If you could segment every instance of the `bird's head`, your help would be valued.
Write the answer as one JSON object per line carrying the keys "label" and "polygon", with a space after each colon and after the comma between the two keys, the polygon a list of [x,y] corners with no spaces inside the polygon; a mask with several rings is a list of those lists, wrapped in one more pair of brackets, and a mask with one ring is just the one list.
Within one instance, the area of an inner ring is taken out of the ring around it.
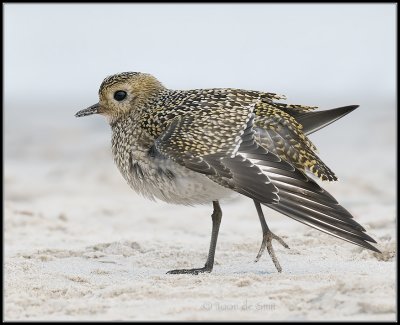
{"label": "bird's head", "polygon": [[113,75],[112,75],[105,78],[100,87],[99,92],[99,102],[85,109],[78,111],[74,116],[79,117],[95,114],[101,114],[105,116],[110,123],[131,112],[137,110],[141,107],[151,98],[156,95],[165,88],[156,78],[149,74],[137,72],[125,72]]}

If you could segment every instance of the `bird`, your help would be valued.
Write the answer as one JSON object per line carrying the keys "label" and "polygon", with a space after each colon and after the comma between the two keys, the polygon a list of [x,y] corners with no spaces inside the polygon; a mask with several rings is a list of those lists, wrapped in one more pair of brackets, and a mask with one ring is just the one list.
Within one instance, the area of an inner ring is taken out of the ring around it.
{"label": "bird", "polygon": [[307,136],[343,117],[356,109],[359,105],[353,105],[318,111],[317,107],[282,103],[287,97],[275,93],[231,88],[221,88],[178,90],[168,89],[152,74],[140,72],[123,72],[106,77],[99,87],[99,102],[76,113],[76,118],[100,113],[106,118],[112,130],[111,144],[113,158],[122,175],[133,190],[149,199],[190,206],[213,203],[211,241],[205,267],[170,270],[167,274],[199,274],[213,270],[217,242],[222,216],[220,200],[239,194],[253,200],[262,229],[262,242],[255,261],[261,258],[266,248],[278,272],[283,271],[272,245],[273,239],[286,248],[290,248],[283,239],[272,232],[266,222],[262,207],[267,207],[318,230],[364,248],[380,253],[378,249],[370,243],[377,243],[345,208],[340,205],[334,197],[318,185],[317,181],[334,181],[338,179],[331,169],[318,157],[316,148]]}

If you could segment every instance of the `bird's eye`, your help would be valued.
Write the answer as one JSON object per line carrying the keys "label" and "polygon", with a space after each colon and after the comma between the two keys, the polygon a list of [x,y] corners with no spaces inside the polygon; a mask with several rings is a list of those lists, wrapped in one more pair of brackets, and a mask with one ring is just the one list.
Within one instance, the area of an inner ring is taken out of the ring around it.
{"label": "bird's eye", "polygon": [[127,94],[125,91],[116,91],[114,94],[114,99],[118,101],[121,101],[125,99]]}

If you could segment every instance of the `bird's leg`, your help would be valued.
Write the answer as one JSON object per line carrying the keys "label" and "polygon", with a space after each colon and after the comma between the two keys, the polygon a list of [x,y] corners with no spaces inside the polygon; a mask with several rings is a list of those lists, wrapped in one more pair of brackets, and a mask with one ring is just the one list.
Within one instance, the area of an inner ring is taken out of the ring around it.
{"label": "bird's leg", "polygon": [[222,212],[218,201],[213,201],[213,209],[212,217],[212,230],[211,241],[207,260],[204,267],[200,268],[188,269],[183,269],[172,270],[166,273],[168,274],[196,274],[206,272],[211,272],[213,268],[216,247],[219,230],[220,225],[222,217]]}
{"label": "bird's leg", "polygon": [[257,210],[260,221],[262,227],[263,237],[262,243],[258,254],[256,258],[255,262],[258,262],[264,251],[266,246],[269,254],[278,272],[283,271],[276,256],[272,244],[272,240],[274,239],[278,241],[284,247],[289,249],[289,246],[279,237],[273,233],[272,233],[267,224],[262,210],[261,204],[257,201],[254,200],[255,205]]}

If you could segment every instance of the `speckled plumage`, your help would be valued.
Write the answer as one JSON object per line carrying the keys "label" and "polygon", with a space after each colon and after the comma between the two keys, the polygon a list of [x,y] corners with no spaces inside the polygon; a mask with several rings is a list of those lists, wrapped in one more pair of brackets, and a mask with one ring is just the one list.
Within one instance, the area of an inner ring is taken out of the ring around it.
{"label": "speckled plumage", "polygon": [[[200,89],[183,91],[166,89],[153,75],[128,72],[107,77],[101,85],[99,92],[100,103],[77,113],[77,117],[99,112],[106,116],[112,128],[112,150],[115,162],[126,180],[134,190],[151,199],[159,199],[167,202],[190,205],[214,201],[214,211],[221,211],[215,202],[236,192],[253,199],[260,215],[261,211],[257,204],[263,204],[292,218],[335,236],[373,250],[377,249],[367,242],[375,242],[339,203],[306,174],[310,172],[322,180],[332,181],[338,179],[316,154],[316,149],[306,134],[313,132],[329,124],[353,110],[356,106],[339,108],[334,110],[314,112],[315,107],[278,103],[284,97],[272,93],[235,89]],[[123,92],[126,97],[117,101],[116,92]],[[269,231],[265,224],[263,231]]]}

